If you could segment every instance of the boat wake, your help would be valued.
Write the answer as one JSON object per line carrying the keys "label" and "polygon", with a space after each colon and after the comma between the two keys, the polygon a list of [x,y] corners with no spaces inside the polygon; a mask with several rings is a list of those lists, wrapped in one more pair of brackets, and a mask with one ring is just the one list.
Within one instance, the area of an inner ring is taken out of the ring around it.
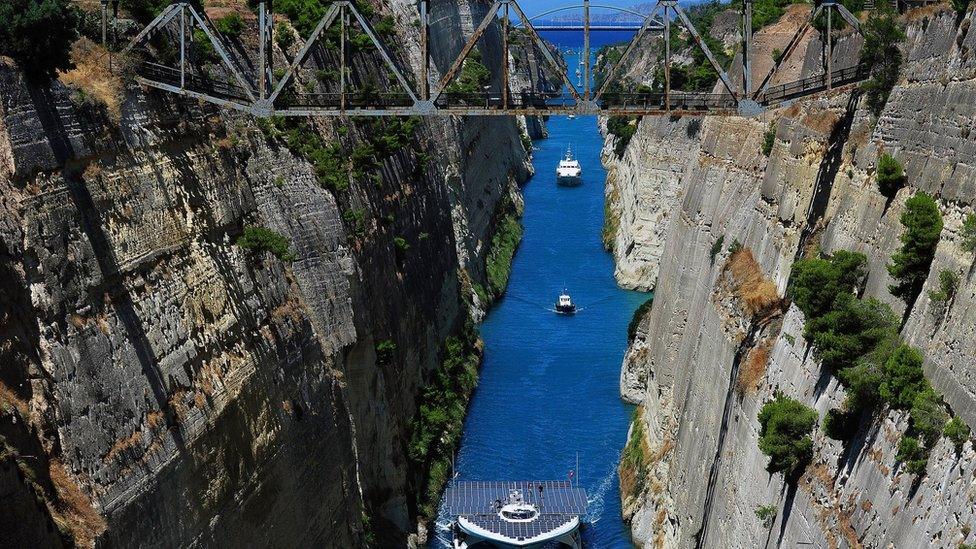
{"label": "boat wake", "polygon": [[434,524],[434,538],[438,546],[446,548],[453,548],[453,537],[451,533],[451,523],[448,521],[436,521]]}
{"label": "boat wake", "polygon": [[[615,456],[607,473],[602,477],[594,491],[589,494],[588,502],[587,521],[591,524],[597,523],[602,517],[605,505],[605,497],[607,497],[607,493],[613,485],[613,481],[617,473],[617,468],[621,455],[621,451],[617,451]],[[616,496],[611,493],[611,497]]]}

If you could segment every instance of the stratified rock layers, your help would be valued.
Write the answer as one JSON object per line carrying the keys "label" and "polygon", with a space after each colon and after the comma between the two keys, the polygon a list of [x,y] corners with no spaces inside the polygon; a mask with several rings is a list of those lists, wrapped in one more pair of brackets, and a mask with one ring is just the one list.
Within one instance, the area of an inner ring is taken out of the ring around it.
{"label": "stratified rock layers", "polygon": [[[972,12],[960,22],[953,12],[910,14],[902,77],[877,123],[848,91],[805,101],[754,120],[711,117],[699,120],[644,119],[615,172],[610,207],[621,215],[615,248],[621,284],[656,288],[655,301],[625,359],[621,376],[623,398],[639,404],[649,450],[640,492],[621,494],[636,542],[647,547],[955,547],[964,540],[972,544],[976,517],[976,453],[970,440],[959,454],[944,438],[934,448],[925,474],[915,479],[895,459],[898,440],[908,426],[906,413],[889,410],[845,445],[816,430],[814,460],[794,487],[764,470],[768,458],[758,450],[758,409],[778,390],[825,413],[843,402],[844,392],[837,381],[814,360],[803,334],[804,315],[792,306],[763,344],[770,355],[758,387],[746,390],[736,387],[740,364],[749,354],[757,324],[729,305],[718,282],[734,240],[751,250],[765,275],[783,295],[794,259],[813,244],[828,252],[846,248],[866,254],[871,267],[865,295],[880,298],[901,314],[905,306],[886,291],[891,280],[885,266],[899,245],[900,217],[906,201],[917,189],[937,194],[946,224],[927,282],[903,329],[905,339],[924,352],[926,374],[957,416],[976,426],[976,279],[972,275],[973,255],[960,249],[958,235],[963,217],[976,207],[973,155],[976,148],[976,62],[971,55],[976,35],[968,31]],[[904,160],[908,185],[889,203],[878,191],[872,173],[881,150]],[[933,315],[928,292],[936,288],[942,268],[964,273],[959,291],[945,316]],[[761,140],[771,121],[778,137],[768,158],[761,154]],[[769,505],[777,511],[768,527],[755,515],[758,508]]]}
{"label": "stratified rock layers", "polygon": [[[430,158],[422,163],[408,150],[396,152],[378,166],[379,179],[368,178],[340,191],[323,188],[312,165],[260,131],[252,119],[157,92],[128,88],[117,128],[96,109],[72,102],[71,91],[56,82],[43,88],[25,82],[16,68],[0,60],[0,338],[3,485],[20,517],[36,511],[37,528],[10,535],[39,544],[98,536],[101,543],[120,546],[161,545],[361,546],[372,529],[381,545],[400,544],[416,526],[413,479],[408,478],[407,449],[419,391],[439,363],[442,343],[468,320],[469,279],[484,281],[483,265],[499,204],[527,177],[530,169],[516,121],[498,119],[436,120],[420,125],[416,138]],[[61,537],[44,532],[49,520],[26,493],[65,495],[45,473],[35,480],[22,472],[48,471],[48,459],[56,456],[65,464],[71,483],[81,488],[80,508],[50,513],[78,518]],[[234,245],[245,226],[265,226],[287,237],[296,259],[290,263]],[[361,133],[347,121],[309,121],[313,130],[334,136],[334,123]],[[388,339],[397,346],[392,359],[377,360],[376,345]],[[412,16],[401,14],[396,29],[406,37]],[[464,3],[455,18],[482,18]],[[488,43],[485,58],[500,54]],[[24,463],[17,483],[16,459]]]}

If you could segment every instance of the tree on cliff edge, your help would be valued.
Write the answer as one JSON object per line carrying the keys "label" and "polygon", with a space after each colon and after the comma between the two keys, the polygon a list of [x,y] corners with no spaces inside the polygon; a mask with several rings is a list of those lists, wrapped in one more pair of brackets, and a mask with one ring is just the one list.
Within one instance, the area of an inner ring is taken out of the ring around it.
{"label": "tree on cliff edge", "polygon": [[3,0],[0,4],[0,54],[12,57],[30,78],[41,79],[53,77],[57,71],[72,68],[69,54],[71,45],[78,36],[77,28],[80,20],[77,10],[66,0]]}
{"label": "tree on cliff edge", "polygon": [[890,94],[897,81],[902,61],[902,55],[898,45],[907,37],[894,16],[889,10],[884,12],[874,12],[862,26],[864,37],[861,61],[870,68],[871,78],[862,85],[867,95],[867,106],[875,116],[880,116]]}
{"label": "tree on cliff edge", "polygon": [[903,246],[893,256],[887,269],[896,282],[888,288],[891,294],[902,299],[910,310],[921,290],[928,275],[943,228],[943,219],[938,205],[933,197],[924,192],[919,192],[907,201],[905,210],[901,217],[901,222],[905,229],[900,238]]}

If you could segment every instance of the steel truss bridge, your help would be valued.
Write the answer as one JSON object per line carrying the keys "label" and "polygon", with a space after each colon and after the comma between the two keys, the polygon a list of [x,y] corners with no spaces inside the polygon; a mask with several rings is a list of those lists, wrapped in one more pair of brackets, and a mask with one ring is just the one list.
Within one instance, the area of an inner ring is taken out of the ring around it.
{"label": "steel truss bridge", "polygon": [[[258,49],[256,62],[235,42],[217,32],[213,22],[189,3],[171,3],[122,50],[133,76],[140,84],[262,117],[277,116],[582,115],[756,115],[771,106],[858,82],[869,75],[864,65],[832,68],[832,40],[824,40],[823,56],[824,74],[771,87],[786,60],[792,55],[821,14],[825,15],[827,36],[832,36],[834,13],[860,33],[859,20],[835,0],[821,0],[757,87],[752,83],[752,0],[742,0],[741,81],[735,82],[718,62],[678,0],[658,0],[649,14],[585,1],[581,4],[553,9],[528,18],[516,0],[494,0],[447,70],[437,77],[431,67],[429,0],[418,0],[419,70],[407,71],[373,24],[350,0],[337,0],[332,2],[287,67],[272,70],[273,16],[265,3],[258,4]],[[722,93],[690,93],[671,89],[672,51],[672,25],[684,30],[719,75]],[[501,67],[489,67],[501,79],[499,91],[460,92],[450,87],[477,45],[493,24],[502,37]],[[611,91],[611,83],[618,82],[622,67],[653,33],[659,33],[664,52],[663,66],[664,82],[659,93]],[[547,74],[559,77],[562,91],[511,90],[509,60],[512,32],[520,32],[544,59]],[[610,68],[599,87],[593,86],[590,37],[595,31],[637,30],[620,57]],[[539,35],[538,30],[578,30],[584,32],[582,85],[574,85],[568,70]],[[389,91],[353,89],[350,80],[351,53],[354,47],[375,49],[390,79]],[[633,23],[591,24],[590,10],[595,8],[625,12],[636,19]],[[337,74],[337,84],[324,91],[312,81],[300,87],[298,75],[303,71]],[[228,76],[218,79],[193,63],[203,47]],[[582,23],[542,19],[557,12],[582,9]]]}

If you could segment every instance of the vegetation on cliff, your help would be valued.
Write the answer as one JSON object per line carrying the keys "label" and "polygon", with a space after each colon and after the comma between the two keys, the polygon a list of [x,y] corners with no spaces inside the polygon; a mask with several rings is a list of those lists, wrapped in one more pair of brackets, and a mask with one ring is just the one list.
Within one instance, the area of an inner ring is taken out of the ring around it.
{"label": "vegetation on cliff", "polygon": [[416,489],[415,505],[420,515],[428,520],[436,515],[440,495],[451,474],[451,459],[459,442],[468,400],[477,384],[481,352],[477,335],[469,319],[458,337],[448,337],[444,345],[441,365],[433,374],[420,393],[418,411],[412,423],[408,454]]}
{"label": "vegetation on cliff", "polygon": [[67,0],[4,0],[0,5],[0,54],[13,58],[28,77],[39,78],[51,78],[60,70],[66,70],[72,67],[70,56],[71,45],[77,39],[80,17],[77,9]]}
{"label": "vegetation on cliff", "polygon": [[450,93],[479,94],[484,92],[484,88],[490,81],[491,73],[482,61],[481,51],[474,47],[463,62],[461,69],[453,81],[447,86],[446,91]]}
{"label": "vegetation on cliff", "polygon": [[763,406],[758,417],[761,426],[759,444],[760,450],[771,458],[766,469],[771,472],[780,472],[789,477],[800,471],[812,457],[813,444],[810,434],[817,422],[818,417],[816,411],[793,399],[777,393],[774,398]]}
{"label": "vegetation on cliff", "polygon": [[919,192],[906,202],[906,208],[901,217],[901,222],[905,229],[900,238],[903,247],[892,256],[892,261],[887,267],[890,274],[897,282],[888,288],[893,295],[902,299],[911,308],[922,288],[928,275],[943,228],[943,219],[938,205],[932,197],[924,192]]}
{"label": "vegetation on cliff", "polygon": [[[839,250],[833,256],[800,260],[793,265],[788,294],[806,316],[805,337],[813,343],[814,356],[838,378],[848,391],[843,410],[831,410],[825,419],[824,431],[833,438],[847,439],[858,426],[857,415],[876,413],[882,405],[909,412],[910,427],[900,447],[899,458],[914,475],[924,470],[929,450],[946,430],[949,417],[943,402],[924,375],[922,352],[900,341],[897,317],[889,306],[874,299],[857,299],[856,292],[867,276],[867,259],[861,254]],[[959,435],[954,423],[951,433]]]}
{"label": "vegetation on cliff", "polygon": [[892,199],[900,189],[904,186],[905,180],[905,176],[903,168],[899,161],[887,153],[883,153],[879,158],[877,167],[876,180],[879,190],[883,196]]}
{"label": "vegetation on cliff", "polygon": [[860,60],[870,68],[870,79],[861,84],[867,95],[867,106],[876,117],[880,115],[894,86],[897,82],[902,62],[902,55],[899,44],[906,39],[906,34],[890,9],[884,9],[885,3],[879,3],[882,9],[874,11],[861,27],[865,38]]}
{"label": "vegetation on cliff", "polygon": [[265,227],[255,226],[249,226],[244,229],[243,234],[238,238],[236,243],[239,247],[261,253],[264,252],[270,252],[279,259],[286,262],[294,261],[296,258],[295,254],[290,249],[290,242],[288,238],[283,235]]}
{"label": "vegetation on cliff", "polygon": [[638,117],[616,115],[608,118],[607,123],[607,131],[615,137],[614,153],[618,158],[622,157],[631,139],[636,132],[639,119]]}
{"label": "vegetation on cliff", "polygon": [[509,196],[499,206],[500,215],[496,223],[496,228],[486,258],[486,274],[490,297],[497,298],[504,294],[511,272],[511,268],[514,255],[523,235],[523,228],[519,219],[520,213]]}
{"label": "vegetation on cliff", "polygon": [[631,420],[631,429],[630,436],[622,454],[619,467],[620,489],[624,497],[637,496],[643,492],[646,486],[648,473],[648,467],[651,457],[651,451],[648,443],[643,421],[641,417],[642,407],[636,407],[633,412]]}
{"label": "vegetation on cliff", "polygon": [[628,341],[633,341],[636,336],[639,325],[642,320],[651,309],[653,305],[654,298],[653,294],[636,309],[628,325]]}

